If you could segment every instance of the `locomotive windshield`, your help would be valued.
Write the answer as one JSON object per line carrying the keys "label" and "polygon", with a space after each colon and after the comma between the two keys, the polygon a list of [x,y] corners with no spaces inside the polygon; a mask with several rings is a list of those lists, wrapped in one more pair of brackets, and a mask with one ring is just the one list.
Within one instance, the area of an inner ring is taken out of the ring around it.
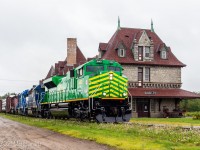
{"label": "locomotive windshield", "polygon": [[120,68],[118,67],[113,66],[109,66],[107,67],[109,71],[120,71]]}
{"label": "locomotive windshield", "polygon": [[104,69],[104,67],[102,66],[87,66],[86,69],[87,72],[92,72],[103,71]]}

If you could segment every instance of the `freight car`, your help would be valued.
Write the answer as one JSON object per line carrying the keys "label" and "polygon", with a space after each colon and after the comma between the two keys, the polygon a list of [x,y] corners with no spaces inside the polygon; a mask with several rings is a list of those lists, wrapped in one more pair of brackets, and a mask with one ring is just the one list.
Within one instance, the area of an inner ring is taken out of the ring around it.
{"label": "freight car", "polygon": [[120,64],[114,61],[108,60],[100,60],[94,59],[70,71],[64,76],[54,76],[48,79],[44,80],[45,92],[46,90],[45,97],[41,102],[41,115],[48,118],[55,117],[69,118],[71,117],[75,118],[94,120],[98,122],[122,122],[129,121],[131,116],[131,106],[132,102],[128,98],[127,79],[122,73],[123,68]]}
{"label": "freight car", "polygon": [[6,113],[11,113],[15,114],[16,112],[16,108],[18,103],[18,99],[16,95],[9,95],[6,99]]}
{"label": "freight car", "polygon": [[2,112],[6,112],[6,99],[2,99]]}

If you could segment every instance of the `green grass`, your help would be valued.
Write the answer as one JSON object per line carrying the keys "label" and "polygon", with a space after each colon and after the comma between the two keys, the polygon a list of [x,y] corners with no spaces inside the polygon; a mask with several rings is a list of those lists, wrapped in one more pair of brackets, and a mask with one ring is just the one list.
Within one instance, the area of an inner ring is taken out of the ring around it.
{"label": "green grass", "polygon": [[74,137],[89,140],[95,141],[98,143],[105,144],[114,147],[118,149],[124,149],[128,150],[133,149],[139,149],[139,150],[143,149],[154,150],[158,149],[165,150],[171,149],[176,150],[189,150],[194,149],[192,150],[200,149],[200,131],[196,131],[192,130],[188,131],[184,131],[179,127],[174,127],[158,128],[139,125],[134,123],[132,124],[102,124],[83,122],[72,121],[62,120],[49,120],[38,118],[33,118],[29,117],[0,114],[0,116],[29,125],[47,129]]}
{"label": "green grass", "polygon": [[200,120],[196,120],[192,118],[133,118],[132,117],[131,122],[136,123],[152,124],[164,124],[178,126],[200,126]]}

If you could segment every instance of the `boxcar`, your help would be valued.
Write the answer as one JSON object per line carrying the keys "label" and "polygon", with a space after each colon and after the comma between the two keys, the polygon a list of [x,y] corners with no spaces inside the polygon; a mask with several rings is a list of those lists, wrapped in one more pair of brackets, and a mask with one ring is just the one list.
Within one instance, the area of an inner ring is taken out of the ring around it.
{"label": "boxcar", "polygon": [[6,111],[7,113],[11,113],[15,114],[16,113],[16,109],[18,102],[18,97],[15,95],[11,95],[7,97],[6,100]]}

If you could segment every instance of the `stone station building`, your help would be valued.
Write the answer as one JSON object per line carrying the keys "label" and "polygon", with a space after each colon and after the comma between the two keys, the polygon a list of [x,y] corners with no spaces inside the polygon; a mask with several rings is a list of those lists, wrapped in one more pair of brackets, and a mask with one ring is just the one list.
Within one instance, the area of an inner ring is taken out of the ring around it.
{"label": "stone station building", "polygon": [[170,117],[177,117],[180,113],[179,106],[179,102],[183,99],[189,99],[200,98],[200,95],[181,89],[182,82],[181,79],[181,69],[187,65],[180,62],[172,52],[171,48],[166,45],[154,31],[153,27],[153,23],[151,21],[151,29],[124,28],[120,27],[120,22],[118,19],[118,26],[117,30],[111,38],[107,43],[100,43],[98,48],[99,53],[98,57],[101,59],[110,59],[114,60],[118,62],[123,66],[124,70],[124,75],[128,77],[129,95],[133,100],[133,117],[164,117],[168,115]]}

